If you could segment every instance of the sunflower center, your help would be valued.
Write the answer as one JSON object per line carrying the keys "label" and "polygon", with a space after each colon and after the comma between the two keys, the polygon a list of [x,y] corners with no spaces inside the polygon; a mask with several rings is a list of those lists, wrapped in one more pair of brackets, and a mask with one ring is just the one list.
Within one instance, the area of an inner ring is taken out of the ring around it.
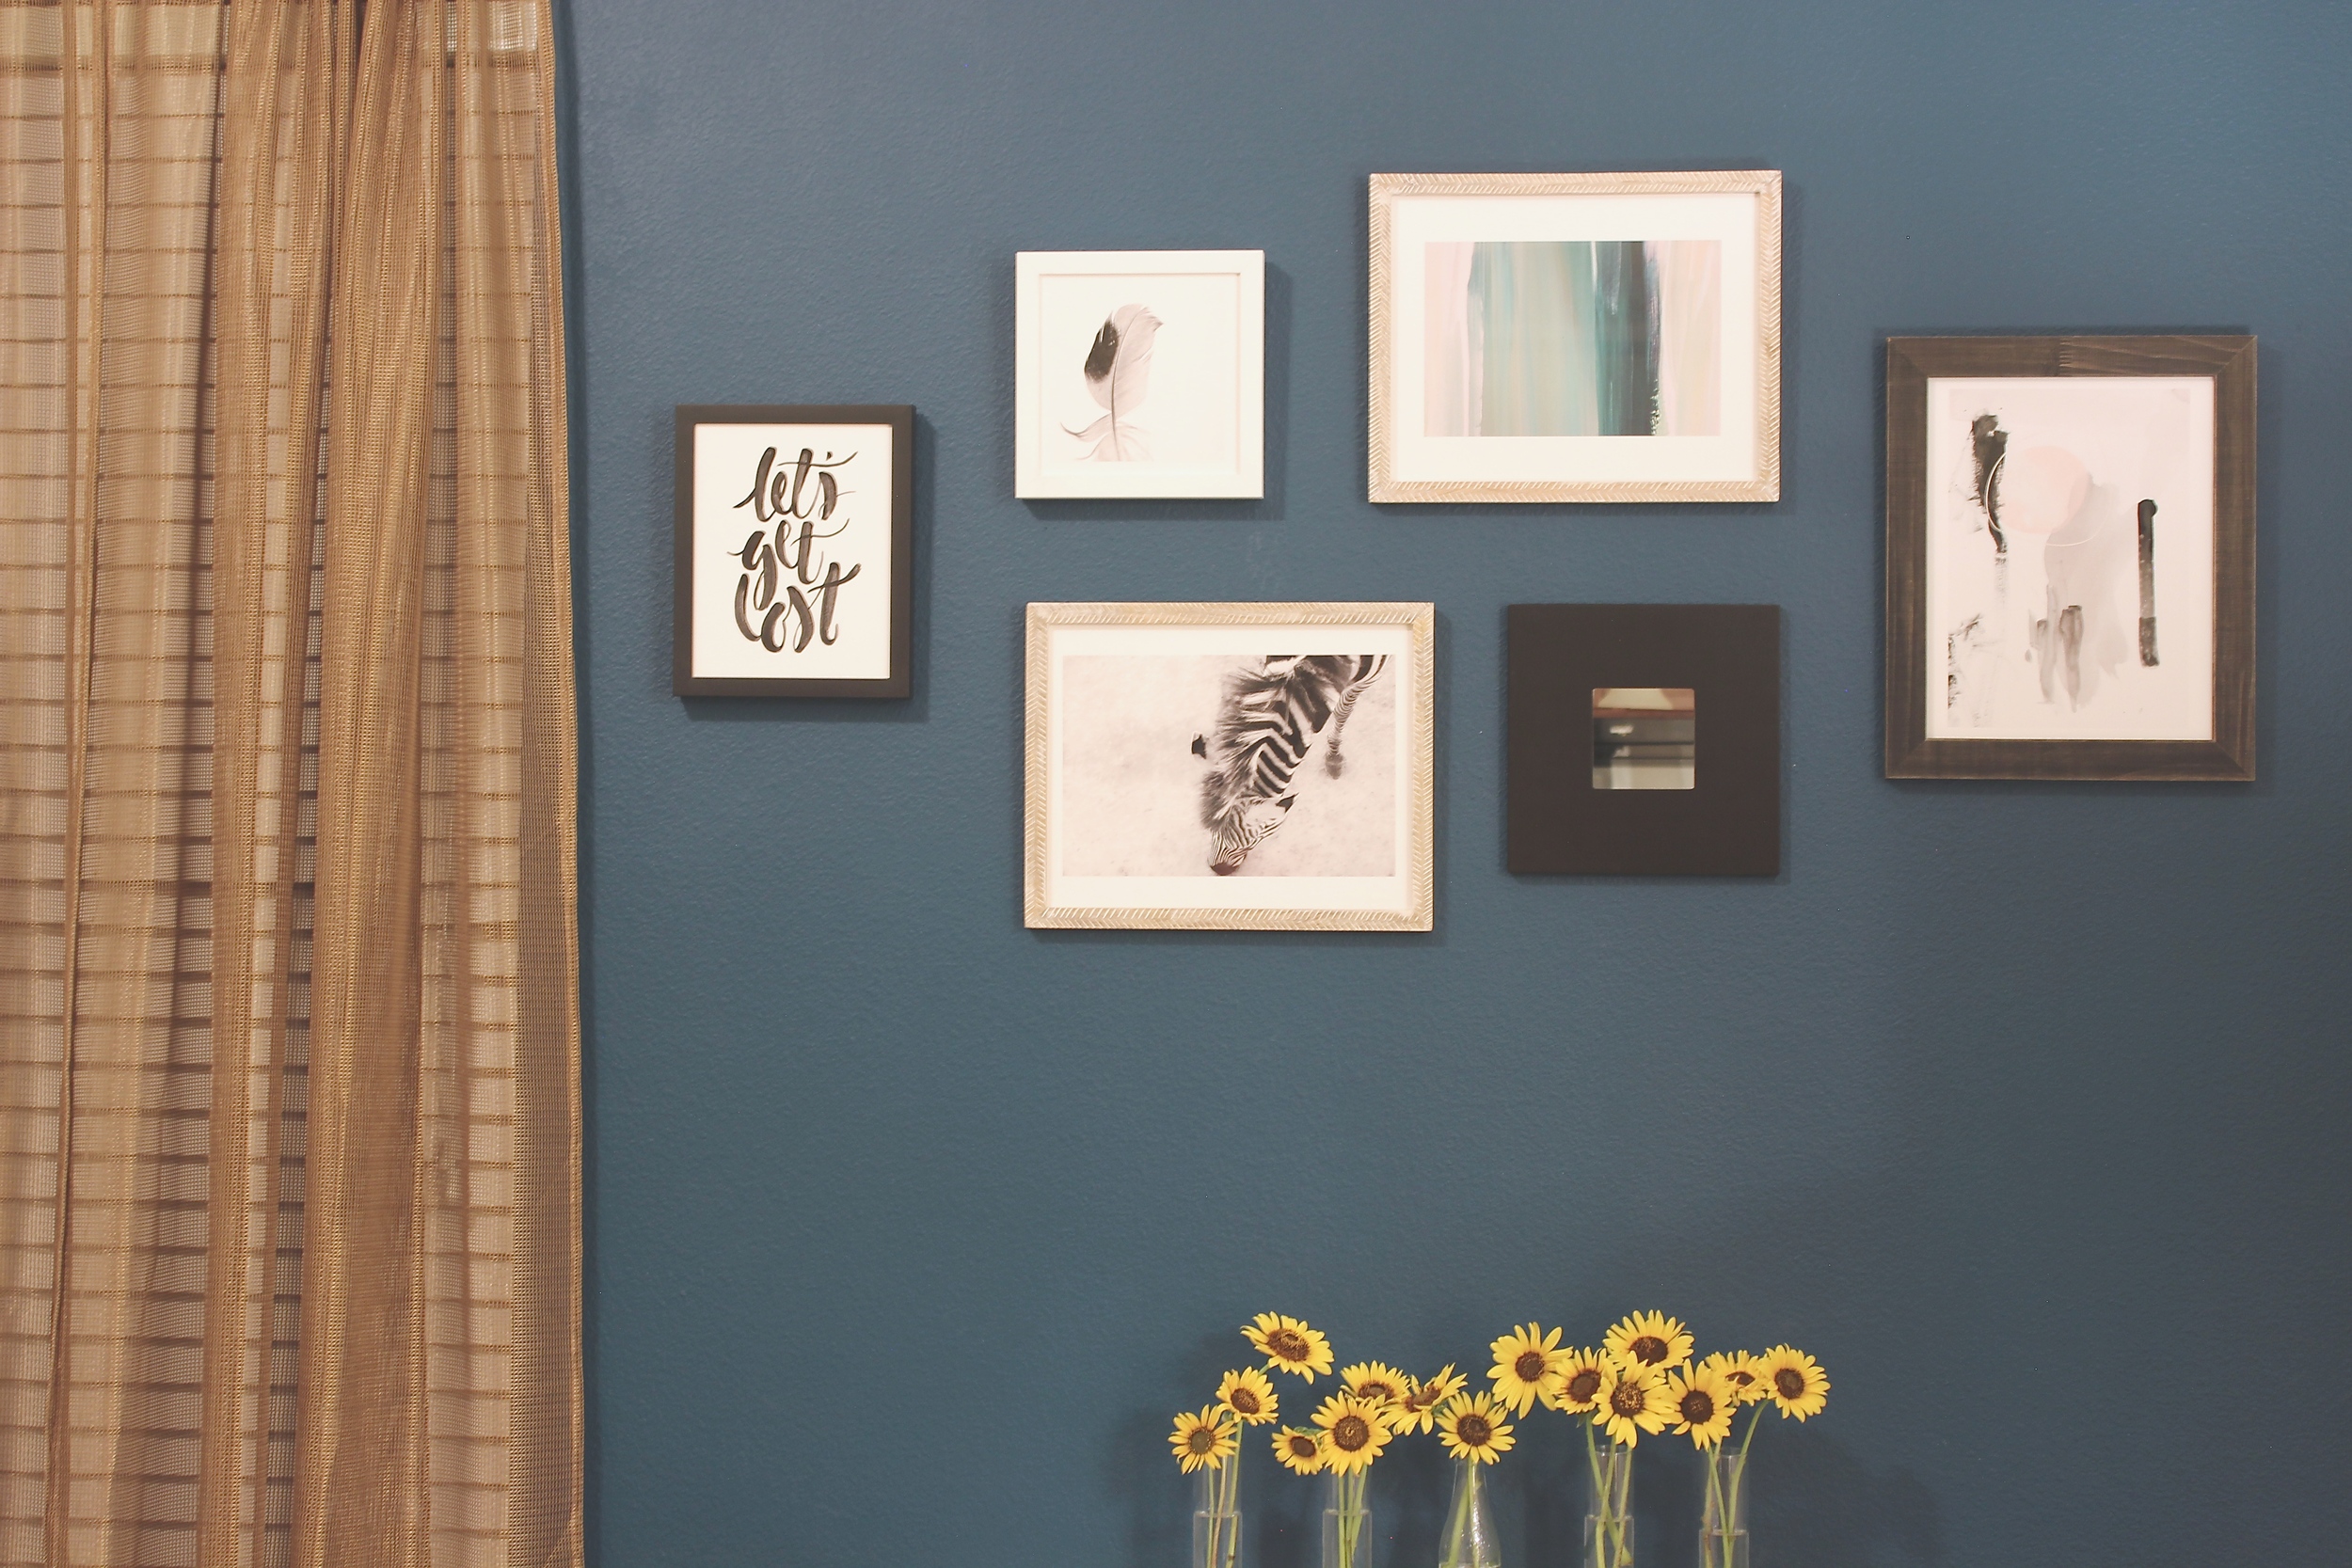
{"label": "sunflower center", "polygon": [[1802,1372],[1792,1368],[1781,1368],[1772,1374],[1773,1386],[1782,1399],[1794,1400],[1802,1396],[1805,1388],[1805,1379]]}
{"label": "sunflower center", "polygon": [[1579,1403],[1590,1402],[1597,1393],[1602,1378],[1598,1370],[1587,1367],[1579,1370],[1567,1380],[1566,1392],[1569,1398]]}
{"label": "sunflower center", "polygon": [[1187,1448],[1189,1452],[1196,1455],[1206,1455],[1212,1452],[1216,1447],[1216,1437],[1213,1430],[1203,1427],[1195,1427],[1187,1436]]}
{"label": "sunflower center", "polygon": [[1645,1335],[1632,1340],[1629,1349],[1633,1357],[1645,1365],[1655,1365],[1664,1360],[1668,1353],[1668,1346],[1665,1340],[1658,1337]]}
{"label": "sunflower center", "polygon": [[1693,1388],[1686,1391],[1679,1402],[1679,1414],[1684,1421],[1694,1426],[1703,1426],[1712,1419],[1716,1412],[1715,1401],[1703,1390]]}
{"label": "sunflower center", "polygon": [[1393,1386],[1380,1380],[1367,1379],[1359,1385],[1357,1391],[1363,1397],[1383,1402],[1391,1401],[1397,1397],[1397,1392]]}
{"label": "sunflower center", "polygon": [[1266,1335],[1266,1342],[1270,1353],[1280,1360],[1291,1362],[1304,1361],[1308,1356],[1308,1345],[1303,1336],[1292,1329],[1279,1328]]}
{"label": "sunflower center", "polygon": [[1647,1394],[1644,1386],[1629,1381],[1620,1383],[1612,1390],[1609,1403],[1615,1414],[1629,1417],[1642,1414],[1647,1407]]}
{"label": "sunflower center", "polygon": [[1466,1446],[1476,1448],[1486,1446],[1492,1437],[1492,1425],[1483,1417],[1475,1414],[1466,1414],[1457,1418],[1455,1430],[1458,1440]]}
{"label": "sunflower center", "polygon": [[1253,1390],[1246,1386],[1236,1386],[1228,1396],[1228,1402],[1239,1415],[1249,1416],[1259,1414],[1262,1408],[1261,1403]]}
{"label": "sunflower center", "polygon": [[1341,1417],[1331,1429],[1332,1442],[1343,1450],[1352,1453],[1361,1449],[1369,1443],[1371,1436],[1370,1424],[1361,1417],[1351,1414]]}
{"label": "sunflower center", "polygon": [[1515,1375],[1523,1382],[1534,1382],[1539,1380],[1545,1370],[1545,1357],[1537,1351],[1528,1350],[1518,1354],[1513,1365]]}
{"label": "sunflower center", "polygon": [[1290,1453],[1295,1458],[1310,1459],[1315,1455],[1317,1448],[1315,1440],[1310,1435],[1293,1433],[1287,1439]]}
{"label": "sunflower center", "polygon": [[1738,1370],[1724,1374],[1727,1381],[1743,1387],[1753,1384],[1756,1380],[1754,1373],[1744,1370]]}

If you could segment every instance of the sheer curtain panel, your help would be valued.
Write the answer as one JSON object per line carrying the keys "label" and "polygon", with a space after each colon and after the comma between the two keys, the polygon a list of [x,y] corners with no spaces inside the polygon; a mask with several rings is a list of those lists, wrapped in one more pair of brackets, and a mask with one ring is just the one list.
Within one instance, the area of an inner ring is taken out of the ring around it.
{"label": "sheer curtain panel", "polygon": [[574,716],[549,20],[542,0],[133,0],[0,4],[0,1565],[554,1565],[581,1561],[581,1434]]}

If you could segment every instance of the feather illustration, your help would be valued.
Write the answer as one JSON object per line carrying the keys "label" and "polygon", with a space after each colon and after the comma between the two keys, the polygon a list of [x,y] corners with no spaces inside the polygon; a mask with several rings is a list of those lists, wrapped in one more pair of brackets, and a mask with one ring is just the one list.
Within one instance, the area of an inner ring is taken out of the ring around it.
{"label": "feather illustration", "polygon": [[1095,337],[1081,369],[1089,395],[1106,412],[1083,429],[1066,432],[1093,445],[1087,457],[1096,461],[1138,461],[1150,456],[1144,431],[1133,421],[1134,411],[1147,395],[1153,341],[1162,323],[1142,304],[1127,304],[1112,312]]}
{"label": "feather illustration", "polygon": [[1340,777],[1339,735],[1360,692],[1381,674],[1386,656],[1268,656],[1229,675],[1216,727],[1207,736],[1195,736],[1193,749],[1211,765],[1202,781],[1201,821],[1212,834],[1211,870],[1221,877],[1239,871],[1248,852],[1278,830],[1297,802],[1297,780],[1307,758],[1321,744],[1327,775]]}

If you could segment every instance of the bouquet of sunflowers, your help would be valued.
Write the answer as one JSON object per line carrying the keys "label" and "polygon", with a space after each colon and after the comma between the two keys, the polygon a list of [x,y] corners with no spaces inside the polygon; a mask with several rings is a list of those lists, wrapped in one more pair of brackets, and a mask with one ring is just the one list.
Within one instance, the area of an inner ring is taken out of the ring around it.
{"label": "bouquet of sunflowers", "polygon": [[[1277,1459],[1293,1473],[1330,1478],[1324,1528],[1324,1568],[1362,1568],[1369,1519],[1364,1493],[1370,1467],[1397,1437],[1434,1433],[1459,1465],[1438,1568],[1501,1568],[1482,1473],[1515,1445],[1514,1426],[1537,1405],[1582,1418],[1594,1502],[1586,1525],[1586,1568],[1631,1568],[1630,1455],[1644,1434],[1686,1435],[1708,1458],[1708,1484],[1701,1541],[1704,1568],[1744,1568],[1745,1538],[1742,1490],[1747,1451],[1767,1405],[1800,1422],[1822,1410],[1830,1384],[1814,1357],[1783,1344],[1764,1353],[1719,1352],[1693,1362],[1693,1338],[1681,1321],[1648,1311],[1623,1318],[1594,1350],[1562,1346],[1563,1331],[1531,1323],[1493,1340],[1489,1388],[1471,1391],[1451,1363],[1424,1382],[1378,1360],[1355,1363],[1339,1370],[1340,1388],[1315,1408],[1311,1424],[1279,1426],[1271,1436]],[[1263,1312],[1241,1331],[1264,1364],[1228,1370],[1209,1405],[1178,1415],[1170,1441],[1183,1471],[1200,1476],[1192,1568],[1235,1568],[1239,1554],[1238,1460],[1241,1431],[1279,1419],[1279,1396],[1266,1372],[1285,1372],[1311,1383],[1336,1365],[1327,1338],[1296,1318]],[[1741,1407],[1754,1409],[1736,1449],[1726,1444]]]}
{"label": "bouquet of sunflowers", "polygon": [[[1748,1449],[1767,1405],[1800,1422],[1823,1409],[1830,1384],[1815,1358],[1784,1343],[1764,1353],[1719,1352],[1693,1362],[1694,1338],[1681,1321],[1653,1311],[1630,1314],[1608,1330],[1597,1349],[1562,1348],[1562,1331],[1529,1323],[1493,1341],[1494,1366],[1489,1375],[1501,1395],[1522,1416],[1534,1403],[1582,1418],[1594,1503],[1586,1524],[1587,1568],[1629,1568],[1632,1560],[1629,1458],[1644,1433],[1686,1435],[1708,1458],[1708,1484],[1702,1527],[1702,1560],[1710,1568],[1739,1568],[1744,1558],[1744,1476]],[[1753,1408],[1738,1448],[1725,1450],[1739,1408]]]}

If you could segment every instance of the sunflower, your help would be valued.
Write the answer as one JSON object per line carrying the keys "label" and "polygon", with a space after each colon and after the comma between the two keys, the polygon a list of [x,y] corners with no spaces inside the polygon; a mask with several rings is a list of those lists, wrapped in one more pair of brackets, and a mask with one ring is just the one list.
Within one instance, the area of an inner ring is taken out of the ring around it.
{"label": "sunflower", "polygon": [[1692,1338],[1681,1321],[1654,1312],[1630,1314],[1606,1332],[1603,1352],[1619,1362],[1661,1371],[1688,1364],[1692,1347]]}
{"label": "sunflower", "polygon": [[1264,1424],[1278,1418],[1279,1399],[1264,1372],[1255,1368],[1226,1372],[1218,1386],[1216,1399],[1219,1405],[1247,1424]]}
{"label": "sunflower", "polygon": [[1605,1429],[1612,1441],[1628,1448],[1636,1447],[1641,1433],[1658,1433],[1673,1417],[1663,1373],[1636,1366],[1612,1365],[1593,1416],[1594,1422]]}
{"label": "sunflower", "polygon": [[1547,1407],[1571,1414],[1589,1414],[1595,1409],[1612,1375],[1605,1357],[1591,1348],[1564,1353],[1567,1357],[1552,1391],[1542,1396]]}
{"label": "sunflower", "polygon": [[1767,1390],[1767,1396],[1784,1414],[1803,1421],[1822,1409],[1831,1386],[1823,1370],[1811,1355],[1785,1344],[1773,1348],[1756,1359],[1754,1370]]}
{"label": "sunflower", "polygon": [[1674,1433],[1690,1436],[1695,1447],[1707,1449],[1721,1443],[1728,1434],[1738,1401],[1736,1392],[1720,1370],[1705,1365],[1666,1373],[1666,1390]]}
{"label": "sunflower", "polygon": [[1268,1357],[1267,1368],[1292,1372],[1309,1380],[1332,1369],[1333,1359],[1327,1337],[1296,1319],[1271,1313],[1257,1314],[1251,1325],[1245,1325],[1242,1331],[1252,1347]]}
{"label": "sunflower", "polygon": [[1216,1404],[1209,1404],[1197,1413],[1180,1413],[1175,1418],[1170,1443],[1184,1474],[1203,1468],[1217,1469],[1238,1450],[1238,1428]]}
{"label": "sunflower", "polygon": [[1361,1398],[1384,1406],[1391,1405],[1402,1399],[1411,1382],[1406,1374],[1384,1363],[1359,1363],[1342,1370],[1341,1376],[1347,1389]]}
{"label": "sunflower", "polygon": [[1711,1369],[1718,1371],[1729,1386],[1739,1403],[1744,1405],[1759,1402],[1767,1397],[1767,1389],[1756,1370],[1757,1358],[1745,1351],[1713,1353],[1698,1364],[1702,1370]]}
{"label": "sunflower", "polygon": [[1513,1426],[1502,1418],[1509,1413],[1507,1402],[1483,1391],[1475,1396],[1457,1397],[1447,1403],[1437,1418],[1437,1428],[1449,1453],[1454,1457],[1490,1464],[1514,1446]]}
{"label": "sunflower", "polygon": [[1524,1416],[1538,1397],[1545,1397],[1548,1390],[1555,1387],[1570,1353],[1557,1349],[1563,1334],[1558,1327],[1547,1334],[1533,1322],[1491,1342],[1495,1360],[1489,1375],[1501,1402],[1518,1415]]}
{"label": "sunflower", "polygon": [[1314,1423],[1323,1430],[1325,1438],[1325,1466],[1334,1474],[1352,1475],[1363,1470],[1379,1456],[1391,1434],[1382,1407],[1351,1394],[1343,1393],[1330,1396],[1315,1413]]}
{"label": "sunflower", "polygon": [[1459,1393],[1466,1382],[1449,1363],[1439,1373],[1425,1383],[1406,1377],[1405,1393],[1388,1409],[1392,1430],[1397,1434],[1432,1430],[1438,1408]]}
{"label": "sunflower", "polygon": [[1320,1472],[1326,1464],[1326,1441],[1323,1433],[1313,1429],[1285,1426],[1273,1435],[1273,1447],[1279,1462],[1297,1474],[1309,1475]]}

